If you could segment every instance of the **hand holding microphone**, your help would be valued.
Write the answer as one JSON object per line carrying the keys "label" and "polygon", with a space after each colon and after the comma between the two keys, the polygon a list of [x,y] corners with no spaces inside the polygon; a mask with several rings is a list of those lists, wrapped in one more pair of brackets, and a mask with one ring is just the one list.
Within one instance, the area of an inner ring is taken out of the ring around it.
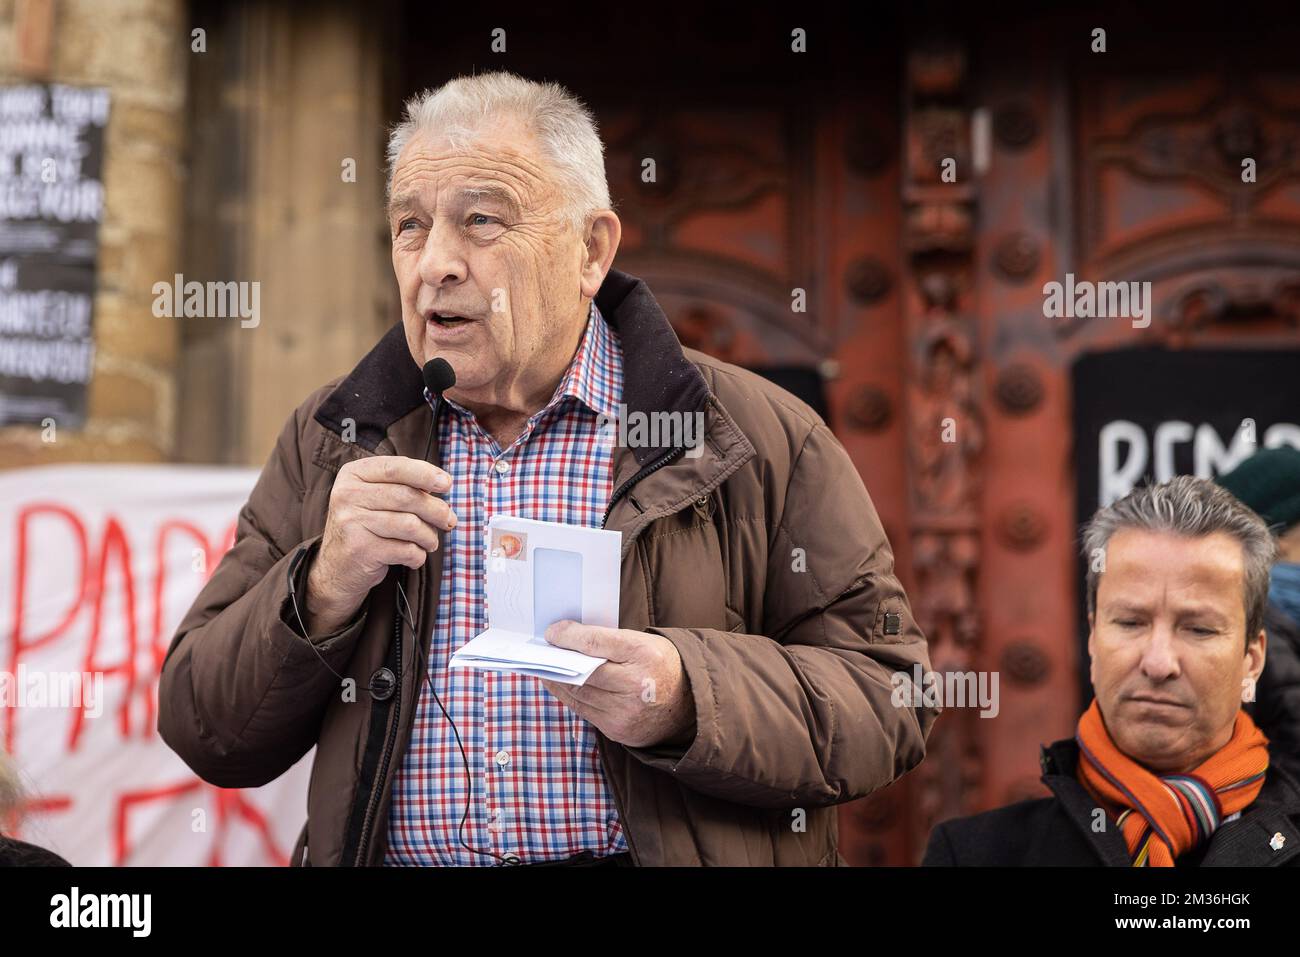
{"label": "hand holding microphone", "polygon": [[392,565],[420,568],[439,545],[439,530],[449,531],[456,526],[457,516],[440,496],[451,488],[451,475],[427,461],[443,392],[454,384],[456,375],[446,360],[437,358],[424,365],[424,379],[429,397],[436,397],[435,414],[423,461],[403,456],[372,456],[348,463],[340,469],[331,492],[324,535],[307,580],[305,625],[314,634],[331,634],[351,619],[371,589],[382,581]]}

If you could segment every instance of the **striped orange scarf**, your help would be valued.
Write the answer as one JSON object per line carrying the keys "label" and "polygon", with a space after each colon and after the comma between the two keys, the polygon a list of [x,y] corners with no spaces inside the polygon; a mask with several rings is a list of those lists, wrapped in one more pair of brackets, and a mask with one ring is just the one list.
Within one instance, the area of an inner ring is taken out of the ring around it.
{"label": "striped orange scarf", "polygon": [[1095,698],[1078,722],[1076,739],[1080,748],[1077,777],[1088,792],[1106,808],[1116,814],[1134,866],[1173,866],[1176,858],[1200,845],[1220,826],[1224,818],[1250,806],[1262,788],[1268,765],[1267,739],[1243,710],[1238,712],[1232,736],[1228,743],[1188,774],[1157,775],[1125,755],[1114,744],[1104,724]]}

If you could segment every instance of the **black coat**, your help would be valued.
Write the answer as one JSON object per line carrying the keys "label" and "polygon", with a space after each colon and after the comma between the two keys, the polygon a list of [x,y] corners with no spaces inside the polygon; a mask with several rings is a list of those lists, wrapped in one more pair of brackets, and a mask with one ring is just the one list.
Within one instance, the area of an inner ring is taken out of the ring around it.
{"label": "black coat", "polygon": [[67,861],[55,853],[28,843],[0,835],[0,867],[40,867],[71,866]]}
{"label": "black coat", "polygon": [[[1122,831],[1107,818],[1105,831],[1093,832],[1096,802],[1077,780],[1078,744],[1067,738],[1042,749],[1043,781],[1055,796],[1026,801],[984,813],[941,823],[933,828],[923,865],[973,866],[1131,866]],[[1176,866],[1300,866],[1300,785],[1284,767],[1270,767],[1258,798],[1237,819],[1222,825],[1202,847],[1177,859]],[[1269,846],[1274,834],[1282,835],[1283,843],[1278,851]]]}

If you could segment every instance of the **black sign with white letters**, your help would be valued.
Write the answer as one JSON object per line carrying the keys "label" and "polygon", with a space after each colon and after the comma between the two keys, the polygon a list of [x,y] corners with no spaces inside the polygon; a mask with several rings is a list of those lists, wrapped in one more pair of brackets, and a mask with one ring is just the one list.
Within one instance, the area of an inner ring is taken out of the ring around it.
{"label": "black sign with white letters", "polygon": [[104,193],[101,177],[104,135],[109,112],[109,89],[47,84],[0,86],[0,424],[29,423],[79,427],[85,419],[87,386],[93,362],[92,307],[96,283],[98,228],[103,215]]}

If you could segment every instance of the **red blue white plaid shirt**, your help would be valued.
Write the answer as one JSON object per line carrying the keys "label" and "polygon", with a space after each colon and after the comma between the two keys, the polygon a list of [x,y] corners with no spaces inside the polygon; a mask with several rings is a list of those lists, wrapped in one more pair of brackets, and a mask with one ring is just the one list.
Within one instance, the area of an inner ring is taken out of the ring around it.
{"label": "red blue white plaid shirt", "polygon": [[608,430],[600,431],[601,414],[613,421],[622,395],[622,357],[619,342],[593,303],[581,345],[548,405],[529,419],[522,435],[504,452],[466,409],[448,400],[439,427],[442,467],[454,477],[447,499],[458,518],[457,527],[443,538],[444,557],[438,613],[432,637],[428,677],[460,733],[469,765],[469,780],[452,730],[429,691],[428,682],[422,683],[411,740],[394,784],[385,865],[495,865],[496,858],[466,850],[457,839],[469,788],[469,814],[462,834],[471,847],[532,862],[563,859],[588,850],[601,857],[628,849],[615,803],[606,783],[593,728],[547,692],[536,677],[446,667],[452,653],[486,628],[485,566],[487,522],[495,513],[598,528],[612,491],[612,451]]}

